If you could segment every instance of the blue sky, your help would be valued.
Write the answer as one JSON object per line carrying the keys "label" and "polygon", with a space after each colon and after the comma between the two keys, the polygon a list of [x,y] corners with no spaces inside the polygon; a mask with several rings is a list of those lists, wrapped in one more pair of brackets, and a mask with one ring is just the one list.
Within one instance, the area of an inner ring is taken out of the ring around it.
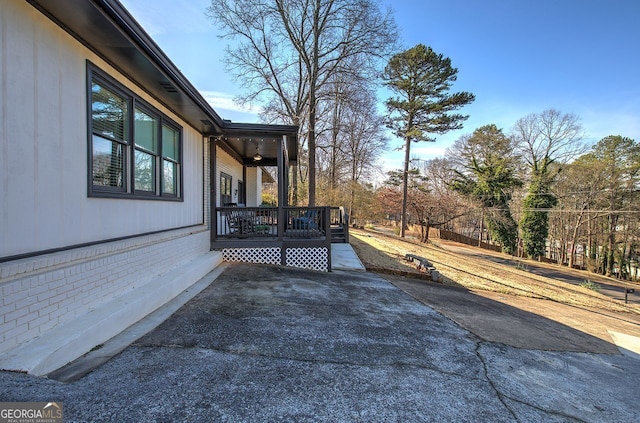
{"label": "blue sky", "polygon": [[[463,129],[435,137],[437,142],[412,144],[412,156],[426,160],[443,155],[446,148],[461,136],[492,122],[507,132],[520,117],[552,108],[580,116],[588,142],[593,143],[608,135],[621,135],[640,140],[640,0],[541,0],[531,1],[509,0],[381,0],[381,6],[393,8],[405,49],[421,42],[448,57],[459,71],[453,91],[469,91],[475,94],[477,101],[461,110],[470,116]],[[258,122],[255,111],[238,109],[232,98],[243,90],[225,70],[221,61],[226,41],[218,39],[213,22],[204,16],[209,0],[120,0],[184,74],[212,105],[221,117],[240,122]],[[392,138],[382,166],[386,169],[402,168],[403,152],[391,150],[401,145],[401,140]]]}

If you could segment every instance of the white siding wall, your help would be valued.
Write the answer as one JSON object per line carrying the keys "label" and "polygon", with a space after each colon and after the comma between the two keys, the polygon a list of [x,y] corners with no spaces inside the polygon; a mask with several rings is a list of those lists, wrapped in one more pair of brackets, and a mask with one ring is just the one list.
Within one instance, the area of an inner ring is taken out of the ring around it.
{"label": "white siding wall", "polygon": [[[216,148],[217,160],[217,172],[215,180],[218,196],[216,200],[216,205],[221,207],[219,191],[220,181],[220,173],[224,173],[232,177],[232,188],[233,202],[238,202],[238,197],[236,193],[238,182],[243,180],[242,165],[219,147]],[[256,167],[248,167],[246,170],[246,180],[244,181],[246,193],[246,206],[251,207],[255,207],[260,205],[262,201],[261,184],[261,180],[262,172],[260,168]]]}
{"label": "white siding wall", "polygon": [[[100,59],[24,1],[1,1],[0,6],[1,45],[0,58],[0,90],[2,94],[0,105],[0,257],[32,252],[203,223],[203,140],[200,134]],[[184,202],[149,201],[91,198],[87,197],[87,138],[86,63],[88,59],[183,127],[183,154]]]}
{"label": "white siding wall", "polygon": [[259,206],[261,203],[261,183],[260,183],[262,172],[259,167],[249,167],[246,172],[247,178],[246,186],[247,206]]}
{"label": "white siding wall", "polygon": [[213,181],[216,185],[217,198],[216,199],[216,204],[219,208],[221,206],[220,201],[219,186],[220,188],[220,174],[224,173],[232,177],[232,194],[233,202],[238,202],[238,197],[236,191],[238,181],[243,179],[242,165],[233,159],[232,157],[219,147],[216,147],[216,160],[217,168],[215,181]]}
{"label": "white siding wall", "polygon": [[[215,267],[222,257],[210,252],[209,231],[204,221],[204,142],[200,134],[54,24],[23,0],[0,1],[0,258],[89,243],[94,245],[0,263],[0,364],[3,368],[34,369],[19,362],[24,353],[62,351],[61,346],[27,349],[34,343],[55,338],[65,343],[66,336],[42,336],[81,323],[84,337],[70,347],[73,351],[57,359],[65,363],[129,326],[194,283]],[[90,61],[183,127],[183,202],[88,198],[88,165],[86,59]],[[124,318],[91,323],[97,309],[120,313]],[[99,242],[122,237],[121,241]]]}
{"label": "white siding wall", "polygon": [[204,207],[204,223],[210,230],[211,226],[211,204],[210,200],[211,188],[211,163],[210,156],[211,140],[208,136],[204,141],[203,169],[204,179],[203,201]]}

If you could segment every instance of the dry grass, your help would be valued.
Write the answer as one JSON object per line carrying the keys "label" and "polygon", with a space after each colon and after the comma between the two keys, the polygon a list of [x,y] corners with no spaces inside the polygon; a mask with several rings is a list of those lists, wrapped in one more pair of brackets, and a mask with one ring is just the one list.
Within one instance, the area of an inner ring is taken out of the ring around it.
{"label": "dry grass", "polygon": [[640,309],[637,305],[625,304],[610,298],[593,290],[531,273],[516,266],[501,264],[481,258],[453,252],[431,245],[370,231],[350,230],[351,244],[365,266],[370,269],[385,269],[389,271],[419,273],[412,264],[404,259],[405,254],[415,254],[432,262],[442,276],[440,283],[462,286],[471,290],[482,290],[527,297],[546,299],[566,304],[640,314]]}

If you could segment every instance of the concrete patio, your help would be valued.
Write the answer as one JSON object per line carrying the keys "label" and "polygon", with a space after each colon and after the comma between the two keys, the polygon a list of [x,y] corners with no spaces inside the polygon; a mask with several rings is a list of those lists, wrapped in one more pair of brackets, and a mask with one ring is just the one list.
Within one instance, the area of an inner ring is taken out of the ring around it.
{"label": "concrete patio", "polygon": [[[326,273],[270,266],[231,264],[214,280],[206,280],[198,293],[168,318],[155,316],[156,322],[146,322],[148,327],[123,335],[121,352],[86,375],[70,383],[10,372],[0,372],[0,401],[56,401],[64,403],[65,421],[131,421],[258,422],[267,421],[312,422],[355,422],[424,421],[487,422],[636,421],[640,411],[635,388],[640,377],[640,359],[621,354],[614,346],[548,320],[548,330],[562,333],[550,351],[515,347],[478,336],[413,297],[384,278],[367,272],[341,271]],[[419,291],[420,283],[456,303],[470,298],[447,294],[451,288],[414,280],[412,289]],[[512,318],[504,307],[493,322],[485,318],[485,326],[500,327]],[[477,311],[486,317],[492,306],[485,300]],[[520,310],[519,322],[526,321],[528,315]],[[473,316],[473,302],[464,310]],[[608,353],[590,352],[600,347]],[[105,343],[104,350],[116,351]]]}

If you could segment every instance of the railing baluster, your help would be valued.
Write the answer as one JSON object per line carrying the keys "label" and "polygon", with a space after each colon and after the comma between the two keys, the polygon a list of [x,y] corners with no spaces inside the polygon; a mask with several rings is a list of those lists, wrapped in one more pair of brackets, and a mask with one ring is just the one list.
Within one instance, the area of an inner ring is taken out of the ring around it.
{"label": "railing baluster", "polygon": [[283,207],[281,219],[278,214],[280,209],[276,207],[219,207],[214,210],[217,221],[217,230],[216,239],[282,239],[294,239],[298,240],[311,239],[316,240],[330,237],[330,229],[332,224],[343,225],[344,217],[339,209],[328,207]]}

